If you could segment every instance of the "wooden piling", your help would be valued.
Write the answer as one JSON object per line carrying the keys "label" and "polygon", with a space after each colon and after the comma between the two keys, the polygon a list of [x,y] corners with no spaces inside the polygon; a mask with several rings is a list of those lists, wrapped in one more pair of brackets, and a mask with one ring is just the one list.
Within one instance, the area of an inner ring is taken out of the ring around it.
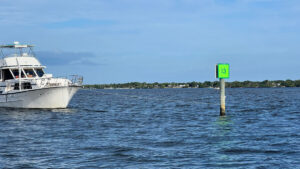
{"label": "wooden piling", "polygon": [[225,91],[225,79],[221,78],[220,79],[220,116],[225,116],[225,98],[226,100]]}

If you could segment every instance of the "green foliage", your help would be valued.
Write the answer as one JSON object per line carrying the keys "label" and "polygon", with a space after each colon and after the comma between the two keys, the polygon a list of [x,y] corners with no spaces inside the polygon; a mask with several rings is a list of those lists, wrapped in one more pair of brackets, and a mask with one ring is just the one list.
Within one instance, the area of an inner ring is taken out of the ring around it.
{"label": "green foliage", "polygon": [[[120,88],[125,89],[142,89],[163,88],[218,88],[219,86],[219,81],[214,81],[212,82],[208,81],[202,82],[198,82],[192,81],[194,82],[182,83],[177,83],[173,82],[169,83],[157,83],[159,82],[152,83],[148,83],[142,82],[144,83],[136,82],[112,84],[102,84],[86,85],[83,87],[87,88],[106,89],[116,89]],[[230,82],[226,82],[226,87],[229,88],[260,88],[281,87],[300,87],[300,80],[294,80],[296,81],[290,80],[289,79],[284,81],[282,80],[277,80],[273,81],[265,80],[260,82],[256,81],[244,81],[242,82],[238,81]]]}

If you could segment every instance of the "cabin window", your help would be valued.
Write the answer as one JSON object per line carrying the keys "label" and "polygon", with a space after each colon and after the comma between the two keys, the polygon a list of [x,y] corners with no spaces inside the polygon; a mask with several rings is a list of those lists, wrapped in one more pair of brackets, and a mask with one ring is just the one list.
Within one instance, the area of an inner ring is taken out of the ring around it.
{"label": "cabin window", "polygon": [[31,78],[36,76],[33,70],[34,69],[24,69],[25,73],[28,78]]}
{"label": "cabin window", "polygon": [[3,81],[11,79],[14,79],[9,69],[3,69],[2,71]]}
{"label": "cabin window", "polygon": [[[13,69],[12,71],[16,79],[19,78],[19,70],[17,69]],[[21,77],[24,78],[25,76],[22,70],[21,71]]]}
{"label": "cabin window", "polygon": [[35,69],[38,76],[41,77],[45,74],[44,73],[43,69]]}
{"label": "cabin window", "polygon": [[14,90],[19,90],[19,83],[15,83],[14,88]]}
{"label": "cabin window", "polygon": [[[21,89],[32,89],[31,83],[27,82],[25,82],[21,84]],[[14,88],[14,90],[19,90],[19,83],[15,83]]]}

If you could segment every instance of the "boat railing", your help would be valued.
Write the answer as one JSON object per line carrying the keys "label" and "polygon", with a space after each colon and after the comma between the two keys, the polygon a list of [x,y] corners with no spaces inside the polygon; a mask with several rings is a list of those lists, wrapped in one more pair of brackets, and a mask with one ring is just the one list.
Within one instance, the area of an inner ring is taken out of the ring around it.
{"label": "boat railing", "polygon": [[76,85],[81,86],[83,82],[83,76],[77,75],[70,75],[70,78],[69,79],[72,83],[72,85]]}
{"label": "boat railing", "polygon": [[69,85],[81,86],[83,82],[83,77],[78,75],[71,75],[68,77],[63,77],[47,78],[41,78],[41,85],[45,87],[51,87],[60,86],[64,85],[61,80],[63,79],[67,79],[70,80],[71,84],[70,82]]}
{"label": "boat railing", "polygon": [[25,53],[19,54],[14,53],[12,54],[8,54],[6,55],[2,54],[2,58],[17,57],[36,57],[32,54]]}

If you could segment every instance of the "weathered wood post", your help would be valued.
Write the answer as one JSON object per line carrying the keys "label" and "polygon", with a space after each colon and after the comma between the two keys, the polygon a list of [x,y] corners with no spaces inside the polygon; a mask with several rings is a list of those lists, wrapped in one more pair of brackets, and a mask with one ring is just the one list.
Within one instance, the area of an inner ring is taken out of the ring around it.
{"label": "weathered wood post", "polygon": [[220,63],[216,65],[216,78],[219,78],[220,82],[220,116],[225,116],[225,109],[226,111],[225,106],[226,108],[225,103],[226,105],[225,98],[226,100],[225,91],[225,79],[229,78],[229,64]]}

